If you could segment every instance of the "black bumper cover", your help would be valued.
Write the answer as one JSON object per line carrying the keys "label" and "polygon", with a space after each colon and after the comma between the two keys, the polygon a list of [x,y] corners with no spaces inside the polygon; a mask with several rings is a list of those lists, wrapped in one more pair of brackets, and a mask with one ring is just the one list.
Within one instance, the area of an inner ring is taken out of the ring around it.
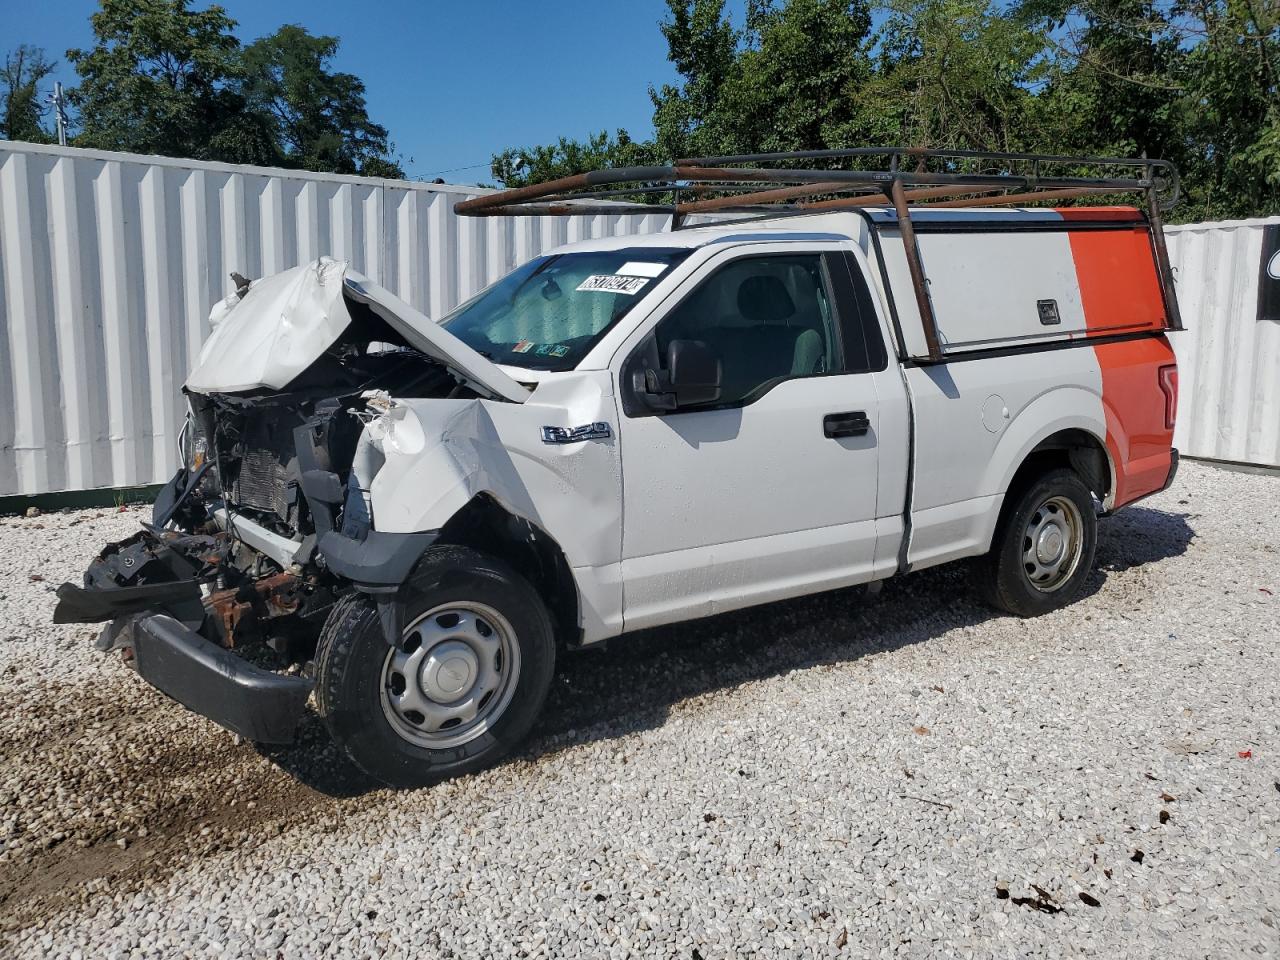
{"label": "black bumper cover", "polygon": [[1162,492],[1169,489],[1175,479],[1180,463],[1180,455],[1177,448],[1171,448],[1171,462],[1169,472],[1164,485],[1160,488]]}
{"label": "black bumper cover", "polygon": [[[248,739],[262,743],[291,743],[314,682],[306,678],[278,674],[258,667],[196,632],[207,618],[198,581],[187,571],[168,562],[178,555],[164,543],[157,546],[154,532],[108,547],[86,573],[84,588],[67,582],[58,589],[55,623],[88,623],[110,621],[98,643],[99,650],[131,648],[133,666],[146,681],[187,708]],[[392,597],[423,553],[437,538],[439,533],[393,534],[371,531],[359,541],[328,530],[319,536],[318,550],[328,569],[366,592]],[[161,582],[118,584],[125,575],[155,574],[164,578]],[[397,604],[379,598],[379,610],[397,611]],[[398,625],[390,636],[399,637]]]}
{"label": "black bumper cover", "polygon": [[168,615],[155,614],[141,617],[132,624],[131,637],[117,641],[117,645],[133,647],[133,662],[139,674],[156,688],[193,711],[254,742],[278,744],[291,743],[314,682],[302,677],[283,676],[254,666],[231,651],[215,645]]}

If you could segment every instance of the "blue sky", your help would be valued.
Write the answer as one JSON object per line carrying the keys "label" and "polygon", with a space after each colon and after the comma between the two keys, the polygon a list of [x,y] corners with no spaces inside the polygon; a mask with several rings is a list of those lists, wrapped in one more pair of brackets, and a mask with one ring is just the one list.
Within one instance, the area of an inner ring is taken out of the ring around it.
{"label": "blue sky", "polygon": [[[271,32],[282,23],[299,23],[313,32],[340,36],[342,43],[334,66],[364,79],[371,117],[388,128],[410,176],[427,178],[439,175],[454,183],[488,179],[489,155],[506,147],[548,142],[561,135],[582,137],[596,130],[624,127],[638,138],[651,134],[651,108],[646,87],[674,78],[658,23],[667,11],[662,0],[562,0],[540,3],[481,1],[432,3],[385,0],[363,3],[332,0],[226,0],[221,4],[238,23],[237,34],[243,42]],[[98,5],[91,0],[0,0],[4,50],[23,42],[42,47],[61,64],[55,77],[70,85],[76,78],[63,57],[66,49],[90,44],[89,16]]]}

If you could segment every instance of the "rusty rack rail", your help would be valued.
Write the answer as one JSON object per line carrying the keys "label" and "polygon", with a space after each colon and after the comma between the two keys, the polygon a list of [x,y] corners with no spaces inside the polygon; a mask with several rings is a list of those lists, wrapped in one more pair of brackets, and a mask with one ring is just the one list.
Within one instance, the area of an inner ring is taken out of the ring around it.
{"label": "rusty rack rail", "polygon": [[1160,214],[1177,202],[1179,190],[1177,169],[1167,161],[1144,158],[1105,158],[894,147],[868,147],[681,159],[670,165],[603,169],[485,195],[456,203],[454,212],[464,216],[560,216],[582,214],[669,213],[673,229],[680,229],[688,216],[720,214],[772,216],[872,207],[893,207],[925,332],[928,356],[916,359],[935,362],[943,360],[933,308],[911,217],[911,209],[1009,206],[1133,194],[1145,207],[1170,330],[1182,329]]}

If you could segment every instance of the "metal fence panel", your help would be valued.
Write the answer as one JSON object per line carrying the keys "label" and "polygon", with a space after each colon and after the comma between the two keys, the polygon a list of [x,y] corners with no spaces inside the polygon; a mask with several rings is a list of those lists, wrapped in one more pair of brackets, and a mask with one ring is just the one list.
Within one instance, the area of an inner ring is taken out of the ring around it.
{"label": "metal fence panel", "polygon": [[1280,467],[1280,323],[1257,319],[1257,305],[1264,225],[1280,223],[1280,216],[1274,218],[1174,226],[1166,230],[1186,331],[1170,336],[1179,361],[1180,397],[1175,443],[1185,455]]}
{"label": "metal fence panel", "polygon": [[251,277],[266,276],[326,254],[343,259],[431,316],[441,315],[520,263],[569,240],[660,231],[668,225],[666,216],[600,215],[569,218],[457,218],[452,204],[480,192],[473,188],[315,174],[0,141],[0,496],[163,483],[176,468],[176,438],[183,414],[180,387],[208,331],[207,317],[213,302],[232,292],[231,271]]}

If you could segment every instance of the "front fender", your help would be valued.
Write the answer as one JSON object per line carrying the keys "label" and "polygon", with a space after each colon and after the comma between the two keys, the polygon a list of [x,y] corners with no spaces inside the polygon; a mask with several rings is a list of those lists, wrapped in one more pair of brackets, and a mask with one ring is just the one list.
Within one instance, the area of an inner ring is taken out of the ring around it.
{"label": "front fender", "polygon": [[[544,443],[540,435],[540,425],[571,427],[578,412],[560,406],[533,402],[518,405],[479,400],[401,400],[417,422],[393,443],[381,442],[384,460],[369,486],[373,530],[390,533],[412,533],[442,529],[455,514],[480,494],[487,494],[508,512],[554,534],[572,566],[593,566],[617,562],[620,545],[620,482],[614,438],[610,430],[603,438],[565,444]],[[593,420],[611,420],[602,402],[589,408]]]}
{"label": "front fender", "polygon": [[488,465],[491,458],[482,450],[484,434],[493,432],[479,400],[397,401],[408,408],[418,428],[407,442],[381,444],[384,461],[371,482],[370,495],[375,530],[387,533],[412,533],[443,528],[446,522],[478,493],[494,485]]}

